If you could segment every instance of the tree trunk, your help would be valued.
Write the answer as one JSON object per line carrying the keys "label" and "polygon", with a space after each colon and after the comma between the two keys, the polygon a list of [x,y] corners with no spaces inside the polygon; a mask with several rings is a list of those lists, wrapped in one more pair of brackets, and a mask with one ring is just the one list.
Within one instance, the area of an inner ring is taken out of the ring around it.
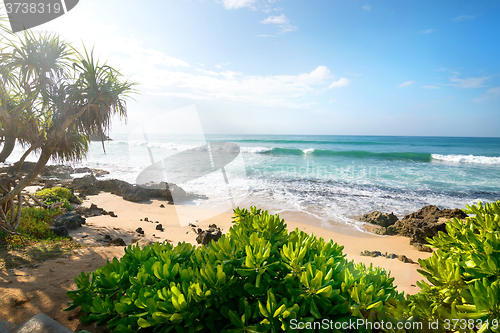
{"label": "tree trunk", "polygon": [[10,114],[6,112],[4,108],[0,104],[0,120],[2,121],[3,125],[5,139],[2,151],[0,153],[0,162],[3,163],[10,155],[14,149],[16,140],[15,133],[12,127],[12,123]]}
{"label": "tree trunk", "polygon": [[14,132],[9,128],[5,128],[5,139],[2,151],[0,153],[0,163],[4,163],[7,158],[9,157],[13,150],[15,146],[16,140]]}

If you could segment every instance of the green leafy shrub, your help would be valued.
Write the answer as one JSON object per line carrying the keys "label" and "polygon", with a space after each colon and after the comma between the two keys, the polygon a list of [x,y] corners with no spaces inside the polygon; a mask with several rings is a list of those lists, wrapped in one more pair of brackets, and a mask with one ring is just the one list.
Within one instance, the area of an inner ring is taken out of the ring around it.
{"label": "green leafy shrub", "polygon": [[[101,324],[106,323],[113,332],[196,332],[260,332],[297,331],[290,326],[291,320],[302,322],[317,322],[327,318],[336,324],[358,319],[365,319],[371,322],[390,321],[395,322],[398,302],[404,301],[404,296],[396,291],[392,280],[383,269],[368,267],[347,261],[342,253],[343,247],[331,241],[326,241],[298,230],[288,233],[284,220],[252,207],[250,211],[235,209],[234,224],[226,235],[206,246],[196,247],[187,243],[180,243],[175,247],[167,243],[156,243],[145,247],[129,246],[120,260],[115,258],[105,266],[85,275],[84,271],[75,280],[79,289],[66,293],[71,300],[68,310],[80,306],[85,315],[80,319],[85,323],[95,320]],[[311,329],[305,332],[319,331]]]}
{"label": "green leafy shrub", "polygon": [[456,218],[452,221],[448,221],[446,228],[447,233],[441,232],[429,242],[431,246],[437,249],[429,259],[419,261],[422,267],[420,273],[426,277],[429,283],[421,281],[418,286],[422,289],[418,294],[408,297],[410,315],[429,321],[439,320],[441,331],[459,331],[500,332],[500,201],[495,203],[467,206],[466,213],[476,215],[467,218],[465,222]]}
{"label": "green leafy shrub", "polygon": [[49,223],[53,220],[53,218],[63,213],[58,209],[43,209],[35,207],[24,207],[21,211],[21,219],[17,231],[20,235],[13,235],[0,231],[0,240],[2,240],[12,247],[16,248],[31,244],[39,240],[50,239],[54,239],[59,238],[50,231]]}
{"label": "green leafy shrub", "polygon": [[67,209],[68,211],[72,209],[71,203],[82,203],[81,199],[74,195],[71,190],[63,187],[52,187],[54,188],[49,188],[41,190],[36,192],[35,196],[43,201],[45,204],[50,205],[57,202],[62,202],[64,203],[63,207]]}

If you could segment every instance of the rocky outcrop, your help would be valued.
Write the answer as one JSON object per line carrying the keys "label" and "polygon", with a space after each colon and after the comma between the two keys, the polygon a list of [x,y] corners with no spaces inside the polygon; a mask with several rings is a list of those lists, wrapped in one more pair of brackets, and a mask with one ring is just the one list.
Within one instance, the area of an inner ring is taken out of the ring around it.
{"label": "rocky outcrop", "polygon": [[371,213],[363,215],[359,220],[365,222],[366,222],[377,225],[381,227],[387,227],[397,222],[398,220],[397,216],[392,213],[388,214],[384,214],[378,211],[376,211]]}
{"label": "rocky outcrop", "polygon": [[[89,173],[95,176],[99,177],[110,173],[106,170],[98,169],[94,169],[86,167],[78,168],[74,168],[70,166],[64,165],[46,165],[40,173],[41,178],[37,179],[37,181],[45,182],[48,178],[60,180],[71,180],[71,174],[78,173]],[[23,174],[32,173],[37,163],[31,162],[24,162],[19,171]],[[17,162],[13,165],[0,169],[0,172],[6,172],[10,174],[14,173],[17,168]],[[65,184],[56,184],[52,186],[61,185]],[[51,187],[50,185],[45,187]]]}
{"label": "rocky outcrop", "polygon": [[415,248],[421,251],[432,252],[432,250],[424,245],[428,243],[426,239],[427,237],[431,238],[437,235],[439,231],[446,232],[446,221],[454,218],[463,219],[468,216],[461,209],[445,209],[441,210],[436,206],[432,205],[428,205],[417,211],[406,216],[402,219],[387,227],[381,227],[374,230],[375,233],[385,235],[399,235],[411,238],[410,239],[410,244],[414,245]]}
{"label": "rocky outcrop", "polygon": [[74,179],[72,183],[67,186],[80,194],[80,197],[84,198],[89,195],[96,195],[102,191],[111,193],[123,197],[123,199],[134,202],[144,201],[153,198],[159,198],[164,199],[170,202],[173,202],[173,194],[176,200],[188,200],[202,197],[200,196],[186,193],[182,188],[174,184],[169,184],[162,182],[158,184],[144,185],[139,186],[130,184],[124,181],[115,179],[109,180],[98,180],[92,175],[88,175],[83,177]]}
{"label": "rocky outcrop", "polygon": [[50,229],[52,233],[53,233],[57,236],[65,237],[69,237],[69,232],[67,227],[65,226],[60,226],[58,227],[53,227]]}
{"label": "rocky outcrop", "polygon": [[73,212],[69,212],[54,218],[52,222],[53,226],[51,230],[54,234],[58,236],[69,237],[69,230],[75,230],[83,224],[85,224],[85,218]]}
{"label": "rocky outcrop", "polygon": [[109,174],[109,171],[104,170],[100,169],[93,169],[86,167],[80,167],[82,168],[78,168],[74,169],[72,173],[79,174],[84,173],[88,173],[93,175],[96,177],[101,177],[106,175]]}
{"label": "rocky outcrop", "polygon": [[396,259],[396,258],[404,263],[418,264],[418,262],[415,262],[410,258],[404,255],[397,255],[393,253],[389,253],[389,255],[386,251],[385,254],[384,254],[379,251],[371,251],[365,250],[360,253],[361,256],[378,257],[384,257],[388,259]]}
{"label": "rocky outcrop", "polygon": [[122,238],[117,238],[108,242],[108,246],[126,246],[126,244]]}
{"label": "rocky outcrop", "polygon": [[87,207],[83,207],[81,206],[76,209],[75,212],[86,217],[91,217],[104,215],[108,215],[112,217],[117,217],[117,215],[112,211],[107,211],[102,208],[100,208],[96,205],[92,203],[87,209]]}
{"label": "rocky outcrop", "polygon": [[85,221],[86,219],[79,215],[72,212],[69,212],[62,215],[56,217],[52,222],[55,228],[56,227],[60,227],[64,226],[68,229],[71,230],[75,230],[79,227],[81,227],[81,225],[86,223]]}
{"label": "rocky outcrop", "polygon": [[209,229],[204,230],[200,228],[193,228],[193,230],[197,235],[196,240],[198,244],[207,245],[213,240],[216,241],[222,236],[222,232],[221,229],[214,224],[210,224],[212,225],[209,225]]}

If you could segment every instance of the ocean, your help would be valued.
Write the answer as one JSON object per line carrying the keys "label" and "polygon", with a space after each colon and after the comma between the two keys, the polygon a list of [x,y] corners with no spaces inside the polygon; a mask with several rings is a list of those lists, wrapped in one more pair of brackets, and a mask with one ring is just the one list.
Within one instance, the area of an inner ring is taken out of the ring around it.
{"label": "ocean", "polygon": [[[464,208],[466,204],[500,200],[500,138],[424,137],[280,135],[205,135],[206,142],[232,142],[240,147],[240,155],[224,168],[227,183],[219,170],[178,185],[188,191],[203,195],[208,198],[194,200],[189,204],[200,205],[207,201],[214,203],[231,200],[233,205],[246,206],[255,205],[283,215],[298,213],[329,229],[340,224],[358,229],[361,225],[357,220],[361,215],[377,210],[403,216],[430,204],[443,208]],[[105,143],[105,153],[100,142],[92,142],[87,160],[72,165],[103,169],[111,173],[104,178],[118,178],[134,184],[144,168],[204,143],[197,137],[147,134],[143,136],[114,135],[111,141]],[[169,179],[149,179],[156,182]]]}

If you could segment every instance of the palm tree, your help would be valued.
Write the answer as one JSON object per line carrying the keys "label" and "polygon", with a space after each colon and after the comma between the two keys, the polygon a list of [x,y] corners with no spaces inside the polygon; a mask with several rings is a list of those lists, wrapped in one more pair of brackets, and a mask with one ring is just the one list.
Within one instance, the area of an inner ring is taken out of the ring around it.
{"label": "palm tree", "polygon": [[[27,31],[22,37],[0,40],[0,137],[3,141],[3,146],[0,152],[0,162],[4,162],[10,155],[17,142],[24,148],[24,153],[17,165],[18,171],[29,152],[36,152],[40,155],[32,173],[20,178],[18,174],[3,176],[0,180],[0,228],[14,234],[19,223],[22,200],[21,191],[33,181],[50,159],[62,161],[77,161],[85,157],[88,150],[91,135],[96,134],[101,138],[109,131],[111,117],[115,115],[126,119],[126,106],[125,99],[132,92],[134,83],[124,80],[122,75],[115,69],[94,59],[93,52],[86,49],[82,54],[55,35],[36,35]],[[10,222],[6,219],[10,211]]]}

